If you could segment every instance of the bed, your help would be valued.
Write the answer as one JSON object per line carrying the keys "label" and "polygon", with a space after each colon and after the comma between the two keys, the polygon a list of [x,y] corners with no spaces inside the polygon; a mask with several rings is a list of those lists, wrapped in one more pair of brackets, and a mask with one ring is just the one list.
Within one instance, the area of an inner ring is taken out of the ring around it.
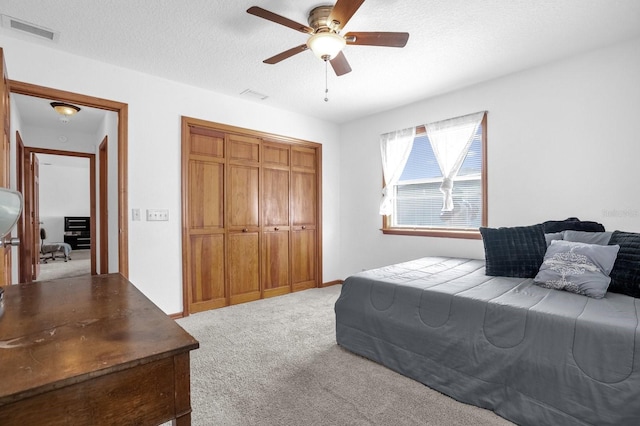
{"label": "bed", "polygon": [[354,274],[346,279],[335,306],[337,343],[348,350],[382,364],[460,401],[492,410],[503,417],[521,425],[640,425],[640,299],[626,294],[607,292],[601,299],[543,286],[534,283],[534,278],[487,275],[485,261],[442,257],[428,257]]}

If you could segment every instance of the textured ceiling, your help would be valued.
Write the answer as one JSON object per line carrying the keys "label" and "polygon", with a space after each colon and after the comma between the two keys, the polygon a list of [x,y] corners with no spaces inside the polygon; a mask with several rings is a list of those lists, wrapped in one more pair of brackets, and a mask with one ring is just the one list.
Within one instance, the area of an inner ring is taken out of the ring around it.
{"label": "textured ceiling", "polygon": [[575,54],[640,36],[640,0],[366,0],[343,31],[405,31],[410,33],[408,44],[403,49],[348,45],[344,51],[353,69],[351,73],[337,78],[329,67],[329,102],[324,102],[325,64],[306,51],[275,65],[262,64],[262,60],[306,41],[307,35],[245,13],[250,6],[256,5],[306,25],[309,10],[326,2],[314,0],[240,0],[236,1],[182,0],[133,1],[129,0],[92,1],[84,0],[0,0],[0,13],[59,32],[58,40],[53,42],[0,27],[0,35],[28,40],[58,49],[233,96],[249,89],[267,95],[268,99],[255,101],[340,123]]}

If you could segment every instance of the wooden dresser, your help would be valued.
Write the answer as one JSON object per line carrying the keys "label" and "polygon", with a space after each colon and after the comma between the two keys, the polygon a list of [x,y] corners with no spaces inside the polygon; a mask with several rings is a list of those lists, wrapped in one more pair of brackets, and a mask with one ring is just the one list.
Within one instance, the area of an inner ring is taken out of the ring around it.
{"label": "wooden dresser", "polygon": [[150,301],[133,285],[119,274],[104,275],[24,284],[5,287],[4,301],[0,311],[0,425],[124,425],[128,424],[155,425],[171,420],[178,425],[189,425],[191,421],[189,352],[199,347],[199,343]]}

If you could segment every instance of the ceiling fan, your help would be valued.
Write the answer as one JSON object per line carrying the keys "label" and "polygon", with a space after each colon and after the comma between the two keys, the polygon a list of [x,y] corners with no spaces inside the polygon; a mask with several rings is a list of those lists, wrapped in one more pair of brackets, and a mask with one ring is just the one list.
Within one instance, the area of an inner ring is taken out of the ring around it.
{"label": "ceiling fan", "polygon": [[342,50],[347,45],[362,45],[392,47],[404,47],[409,37],[407,32],[351,32],[341,35],[340,31],[347,23],[365,0],[338,0],[334,6],[326,5],[316,7],[310,11],[308,19],[309,26],[298,23],[287,18],[256,6],[249,8],[248,13],[310,35],[306,43],[282,52],[263,61],[268,64],[274,64],[309,49],[317,56],[325,61],[329,61],[336,74],[340,76],[350,72],[351,68]]}

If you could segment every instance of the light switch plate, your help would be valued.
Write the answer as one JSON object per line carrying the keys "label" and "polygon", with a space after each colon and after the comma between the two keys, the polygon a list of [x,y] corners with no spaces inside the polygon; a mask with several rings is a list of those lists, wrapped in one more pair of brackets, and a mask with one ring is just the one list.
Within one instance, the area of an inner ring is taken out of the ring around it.
{"label": "light switch plate", "polygon": [[146,217],[147,217],[146,221],[168,221],[169,219],[169,213],[168,209],[147,209],[147,213]]}
{"label": "light switch plate", "polygon": [[140,221],[140,209],[136,208],[132,209],[132,221]]}

